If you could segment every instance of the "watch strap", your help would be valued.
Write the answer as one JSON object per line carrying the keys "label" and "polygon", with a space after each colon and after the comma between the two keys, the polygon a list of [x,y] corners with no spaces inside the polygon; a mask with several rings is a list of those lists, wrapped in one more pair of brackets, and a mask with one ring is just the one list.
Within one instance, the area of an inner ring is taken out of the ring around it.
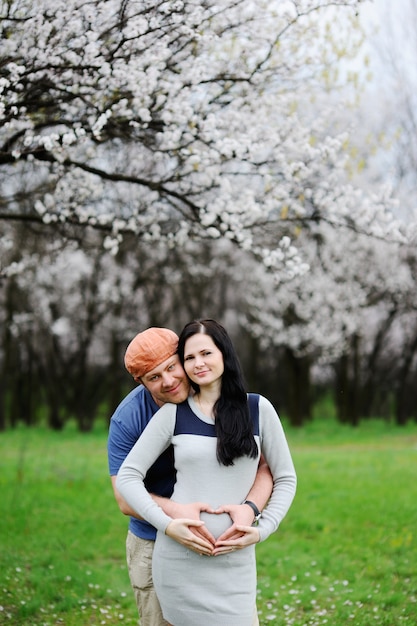
{"label": "watch strap", "polygon": [[245,500],[243,503],[243,504],[247,504],[253,510],[254,516],[254,522],[258,522],[261,516],[261,513],[256,505],[256,504],[249,500]]}

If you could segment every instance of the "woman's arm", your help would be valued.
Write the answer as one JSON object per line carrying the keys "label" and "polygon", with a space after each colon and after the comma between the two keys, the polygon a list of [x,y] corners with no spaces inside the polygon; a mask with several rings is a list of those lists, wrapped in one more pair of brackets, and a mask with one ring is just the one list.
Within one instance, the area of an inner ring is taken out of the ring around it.
{"label": "woman's arm", "polygon": [[[293,500],[296,489],[296,475],[290,452],[280,420],[273,406],[267,399],[260,396],[259,406],[260,410],[260,430],[261,449],[273,479],[273,487],[271,496],[267,505],[262,511],[262,515],[257,526],[234,524],[234,533],[232,537],[223,535],[217,540],[214,554],[220,554],[230,548],[241,549],[265,539],[275,531],[286,514]],[[226,512],[233,508],[232,506],[225,506],[221,509]],[[252,513],[250,525],[254,522]]]}
{"label": "woman's arm", "polygon": [[175,405],[164,405],[152,418],[124,460],[118,472],[115,485],[119,496],[136,514],[145,519],[159,530],[165,531],[166,527],[171,520],[153,500],[144,485],[144,479],[149,468],[170,444],[175,420]]}
{"label": "woman's arm", "polygon": [[259,404],[260,412],[261,449],[273,477],[273,489],[270,500],[262,512],[258,525],[261,542],[276,530],[288,511],[295,496],[297,480],[294,465],[285,434],[280,420],[272,404],[265,398],[261,396]]}
{"label": "woman's arm", "polygon": [[[233,545],[236,547],[245,547],[250,544],[259,541],[259,536],[256,538],[250,529],[254,521],[255,515],[253,508],[248,504],[243,503],[239,504],[224,505],[215,512],[220,513],[228,513],[233,521],[232,526],[225,531],[217,540],[217,545]],[[273,478],[265,459],[261,456],[255,480],[245,500],[253,503],[259,511],[263,510],[271,495],[273,487]],[[234,540],[234,544],[223,544],[222,542]],[[246,532],[241,530],[243,526],[247,528]]]}
{"label": "woman's arm", "polygon": [[[145,519],[159,530],[167,534],[185,546],[198,552],[211,553],[213,547],[214,539],[198,518],[200,510],[208,510],[204,503],[194,503],[185,509],[166,499],[151,495],[146,489],[144,482],[147,471],[155,461],[170,444],[175,423],[176,406],[168,404],[162,407],[152,418],[122,464],[114,482],[115,491],[119,505],[123,504],[124,510],[133,512],[134,516]],[[185,517],[178,519],[173,524],[173,517],[184,513],[193,514],[193,517]]]}

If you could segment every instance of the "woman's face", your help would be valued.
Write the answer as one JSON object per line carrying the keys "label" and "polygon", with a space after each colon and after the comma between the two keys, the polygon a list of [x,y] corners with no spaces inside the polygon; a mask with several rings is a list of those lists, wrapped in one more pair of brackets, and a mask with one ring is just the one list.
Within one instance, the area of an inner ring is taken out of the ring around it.
{"label": "woman's face", "polygon": [[222,375],[224,371],[224,362],[222,353],[217,347],[211,337],[205,334],[197,333],[186,340],[184,348],[184,368],[190,379],[201,387],[207,386],[221,380]]}

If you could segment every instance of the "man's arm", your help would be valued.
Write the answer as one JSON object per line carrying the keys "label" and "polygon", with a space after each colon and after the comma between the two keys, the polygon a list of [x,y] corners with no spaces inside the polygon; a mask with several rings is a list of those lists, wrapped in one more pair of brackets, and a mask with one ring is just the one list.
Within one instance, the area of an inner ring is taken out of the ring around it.
{"label": "man's arm", "polygon": [[120,510],[124,515],[134,517],[138,519],[142,519],[127,503],[121,495],[116,486],[117,475],[111,475],[111,481],[113,490],[115,498]]}
{"label": "man's arm", "polygon": [[[153,499],[162,509],[165,513],[174,519],[183,521],[179,530],[181,531],[180,540],[177,536],[176,539],[186,547],[200,553],[207,541],[214,547],[215,539],[205,526],[195,525],[191,522],[196,522],[200,523],[200,514],[202,511],[214,513],[214,510],[209,507],[206,503],[199,502],[183,505],[161,496],[150,494]],[[117,475],[113,475],[111,479],[114,495],[120,510],[123,514],[138,519],[143,519],[135,510],[131,508],[121,495],[116,486]]]}
{"label": "man's arm", "polygon": [[[257,542],[259,538],[257,531],[252,526],[254,519],[253,509],[248,504],[232,505],[226,505],[218,509],[216,513],[228,513],[234,524],[216,540],[214,538],[204,525],[195,525],[200,519],[200,513],[204,511],[214,513],[214,511],[204,503],[199,502],[187,504],[181,504],[164,497],[151,494],[155,502],[162,508],[165,513],[177,521],[176,534],[174,538],[188,548],[198,553],[204,552],[218,554],[229,552],[231,548],[242,548]],[[255,481],[246,499],[254,503],[261,512],[270,497],[273,485],[272,476],[265,460],[261,457]],[[142,519],[127,503],[117,489],[116,484],[117,475],[113,475],[111,480],[115,498],[121,512],[125,515],[134,517],[138,519]],[[212,553],[213,545],[221,543]],[[208,547],[207,541],[211,547]]]}
{"label": "man's arm", "polygon": [[255,481],[250,491],[247,495],[246,499],[254,503],[261,512],[265,507],[271,495],[273,487],[273,479],[269,468],[263,456],[261,457]]}
{"label": "man's arm", "polygon": [[[197,502],[186,504],[180,504],[168,498],[156,495],[151,493],[151,496],[158,506],[160,506],[165,513],[174,519],[185,518],[192,518],[198,520],[201,512],[214,513],[214,510],[205,503],[201,502]],[[121,512],[125,515],[133,517],[137,519],[143,519],[135,510],[131,508],[121,495],[116,486],[117,475],[111,477],[114,496]]]}
{"label": "man's arm", "polygon": [[[237,547],[244,547],[253,543],[254,533],[250,529],[254,521],[255,515],[251,506],[243,503],[239,505],[225,505],[216,510],[216,513],[228,513],[233,521],[233,525],[218,538],[216,543],[232,540],[241,540],[240,542],[233,544]],[[271,495],[273,487],[273,479],[270,471],[265,459],[261,456],[256,477],[251,489],[245,499],[253,502],[260,512],[263,510]],[[241,529],[246,526],[246,530]]]}
{"label": "man's arm", "polygon": [[[256,477],[251,489],[247,495],[246,499],[254,503],[260,511],[264,508],[269,499],[272,492],[273,483],[271,474],[268,466],[262,456],[261,458]],[[151,494],[154,500],[164,511],[168,515],[173,518],[186,517],[185,513],[187,507],[192,507],[194,511],[208,511],[205,504],[201,503],[193,503],[189,505],[181,505],[167,498]],[[251,525],[254,517],[253,511],[249,505],[230,505],[230,510],[228,514],[233,513],[232,518],[235,523],[246,525]],[[121,512],[125,515],[134,517],[138,519],[142,519],[126,502],[117,489],[116,484],[117,475],[112,475],[111,479],[114,496]],[[217,512],[227,512],[219,509],[218,508]]]}

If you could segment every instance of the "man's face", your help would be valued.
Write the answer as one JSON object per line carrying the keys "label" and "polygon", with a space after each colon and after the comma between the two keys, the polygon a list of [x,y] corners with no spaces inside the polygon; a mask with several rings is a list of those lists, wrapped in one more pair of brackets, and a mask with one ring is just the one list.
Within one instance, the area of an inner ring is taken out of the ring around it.
{"label": "man's face", "polygon": [[175,354],[164,361],[156,367],[145,374],[139,381],[148,389],[157,405],[160,406],[168,402],[177,404],[183,401],[188,397],[190,390],[189,382],[183,369],[180,363],[178,355]]}

